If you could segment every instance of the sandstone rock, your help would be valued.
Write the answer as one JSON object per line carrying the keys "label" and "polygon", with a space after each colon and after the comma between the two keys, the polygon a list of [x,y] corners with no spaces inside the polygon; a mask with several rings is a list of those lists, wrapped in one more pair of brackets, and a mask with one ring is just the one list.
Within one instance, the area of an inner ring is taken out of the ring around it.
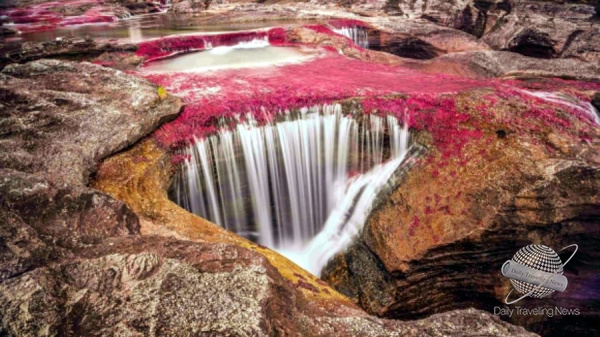
{"label": "sandstone rock", "polygon": [[174,97],[160,97],[156,86],[120,72],[85,63],[80,64],[53,60],[41,60],[22,65],[7,66],[0,75],[1,116],[0,131],[2,153],[0,157],[0,209],[3,215],[2,239],[2,267],[0,271],[0,280],[4,280],[60,258],[73,256],[67,249],[101,242],[109,237],[139,234],[139,220],[123,203],[85,186],[90,175],[96,170],[97,161],[127,146],[157,127],[162,120],[176,116],[181,104]]}
{"label": "sandstone rock", "polygon": [[594,18],[595,12],[593,6],[573,4],[566,5],[546,2],[514,2],[511,11],[497,14],[497,20],[489,26],[482,39],[493,48],[499,50],[507,50],[530,56],[545,58],[575,58],[597,64],[600,60],[600,46],[597,39],[599,26]]}
{"label": "sandstone rock", "polygon": [[[474,143],[455,160],[434,155],[417,169],[413,169],[399,188],[370,217],[363,233],[345,252],[336,256],[322,273],[324,279],[372,313],[382,317],[403,319],[426,316],[454,308],[474,307],[491,312],[497,307],[504,307],[504,300],[511,288],[509,280],[500,275],[500,266],[522,247],[531,243],[544,244],[557,250],[574,243],[579,245],[579,252],[564,270],[570,284],[566,291],[543,299],[526,298],[517,305],[522,308],[578,308],[581,315],[556,315],[552,317],[527,315],[501,316],[505,320],[546,336],[598,334],[594,322],[600,314],[599,295],[595,288],[600,267],[598,260],[600,201],[600,147],[598,141],[600,133],[596,125],[585,126],[575,122],[570,127],[583,127],[590,132],[591,140],[585,141],[569,136],[557,126],[546,126],[543,132],[528,132],[538,121],[529,119],[524,128],[515,120],[532,109],[507,96],[496,103],[494,98],[483,98],[482,107],[492,103],[491,116],[511,116],[507,121],[493,117],[482,124],[475,123],[480,131],[489,135]],[[476,105],[478,94],[472,92],[465,96],[459,95],[456,102],[464,107]],[[476,108],[470,112],[475,116],[484,112]],[[564,262],[569,254],[563,251],[561,257]]]}
{"label": "sandstone rock", "polygon": [[377,19],[371,24],[378,29],[369,33],[369,41],[371,48],[394,54],[403,57],[422,59],[429,59],[441,55],[449,53],[486,50],[491,49],[488,45],[478,40],[473,36],[459,30],[449,28],[429,23],[412,20],[393,20]]}
{"label": "sandstone rock", "polygon": [[[441,333],[445,336],[460,336],[469,330],[486,331],[491,336],[533,336],[522,329],[500,322],[497,318],[477,310],[454,311],[419,321],[405,323],[366,317],[357,309],[331,313],[311,304],[260,255],[240,247],[222,244],[194,243],[158,237],[147,236],[110,239],[101,244],[73,250],[68,258],[16,275],[0,283],[1,323],[0,332],[8,336],[48,336],[58,334],[66,336],[100,336],[115,335],[150,336],[191,336],[195,335],[226,336],[268,336],[275,335],[298,336],[421,336]],[[38,238],[24,237],[33,243]],[[2,222],[2,230],[8,226]]]}
{"label": "sandstone rock", "polygon": [[0,91],[2,98],[0,113],[4,118],[0,127],[0,134],[3,140],[0,146],[0,166],[39,175],[59,186],[83,187],[98,161],[110,154],[129,146],[163,122],[175,117],[181,105],[178,99],[160,92],[157,86],[146,81],[114,70],[87,63],[75,63],[53,60],[40,60],[21,65],[8,65],[0,74]]}
{"label": "sandstone rock", "polygon": [[419,64],[420,68],[426,71],[438,73],[447,73],[476,78],[503,77],[557,77],[567,79],[587,80],[594,81],[600,80],[600,66],[573,59],[539,59],[523,56],[516,53],[501,51],[473,51],[443,55],[435,59]]}
{"label": "sandstone rock", "polygon": [[138,48],[134,45],[127,44],[99,43],[89,39],[67,38],[59,40],[35,43],[33,42],[27,42],[22,44],[6,43],[4,45],[0,44],[0,68],[11,63],[22,63],[44,58],[59,58],[63,59],[70,58],[82,59],[95,57],[105,53],[110,53],[133,52]]}
{"label": "sandstone rock", "polygon": [[[2,120],[0,127],[2,154],[0,161],[0,336],[198,336],[418,336],[431,335],[462,336],[468,331],[483,331],[492,336],[534,336],[523,329],[512,326],[487,313],[475,310],[455,311],[413,322],[400,322],[370,317],[358,308],[342,301],[312,302],[298,289],[311,286],[306,282],[293,283],[271,265],[265,255],[274,253],[263,248],[261,253],[230,243],[194,242],[172,238],[140,235],[139,218],[124,203],[86,186],[89,175],[93,173],[99,160],[131,144],[179,111],[180,102],[144,80],[96,65],[52,60],[40,60],[21,65],[8,65],[1,74]],[[143,165],[148,159],[137,159]]]}

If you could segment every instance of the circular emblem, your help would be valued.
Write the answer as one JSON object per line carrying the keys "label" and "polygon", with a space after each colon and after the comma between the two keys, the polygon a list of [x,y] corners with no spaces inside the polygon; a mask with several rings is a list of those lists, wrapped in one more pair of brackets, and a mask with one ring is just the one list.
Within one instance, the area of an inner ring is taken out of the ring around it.
{"label": "circular emblem", "polygon": [[[509,292],[505,299],[505,304],[513,304],[527,297],[539,298],[543,298],[557,291],[562,292],[567,288],[568,282],[567,278],[563,274],[563,269],[574,256],[578,248],[576,244],[569,245],[561,249],[561,251],[570,248],[574,248],[574,250],[569,258],[563,263],[557,253],[551,248],[544,245],[532,244],[522,248],[515,253],[512,259],[505,262],[501,269],[502,275],[509,278],[514,289]],[[514,300],[509,300],[509,296],[515,290],[522,295]]]}
{"label": "circular emblem", "polygon": [[[563,265],[561,260],[557,253],[552,249],[544,245],[534,245],[525,246],[515,253],[512,260],[516,262],[542,272],[561,275],[563,274]],[[529,283],[513,279],[509,280],[515,289],[522,294],[527,294],[531,292],[530,297],[538,298],[542,298],[554,293],[555,290],[544,287],[543,286],[536,289],[536,285]]]}

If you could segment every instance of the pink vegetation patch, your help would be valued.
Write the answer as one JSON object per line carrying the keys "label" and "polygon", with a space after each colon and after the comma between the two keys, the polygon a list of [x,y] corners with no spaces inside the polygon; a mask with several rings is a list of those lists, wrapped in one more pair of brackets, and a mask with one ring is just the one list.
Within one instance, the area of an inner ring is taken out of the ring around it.
{"label": "pink vegetation patch", "polygon": [[[505,123],[512,131],[530,134],[545,128],[570,130],[570,118],[565,113],[575,116],[592,127],[597,127],[580,111],[564,106],[560,106],[526,94],[520,89],[522,82],[493,80],[481,81],[446,75],[427,74],[411,69],[351,59],[328,49],[321,49],[322,56],[302,63],[268,68],[251,68],[205,72],[167,73],[153,73],[141,67],[138,74],[167,88],[169,92],[182,97],[185,104],[184,110],[176,120],[163,126],[153,134],[162,146],[175,148],[187,144],[195,137],[203,137],[214,132],[226,122],[250,114],[261,123],[271,120],[286,110],[335,102],[354,97],[361,97],[363,110],[368,114],[391,114],[408,123],[412,129],[428,131],[433,137],[433,141],[442,154],[442,161],[447,162],[450,157],[459,157],[468,141],[485,137],[480,130],[481,122],[492,119]],[[480,115],[476,117],[463,108],[458,108],[454,93],[479,87],[486,87],[493,90],[489,95],[478,99],[480,106],[474,107]],[[504,114],[496,115],[492,112],[501,101],[507,101],[524,104],[518,117]],[[170,52],[171,43],[182,43],[183,50],[190,48],[185,39],[168,41],[166,49],[157,48],[147,54]],[[576,88],[592,90],[596,85],[577,82],[564,82]],[[245,35],[228,36],[220,37],[220,43],[234,43],[236,38],[249,38]],[[582,140],[591,137],[586,131],[579,131],[578,137]],[[200,45],[202,40],[193,40]]]}
{"label": "pink vegetation patch", "polygon": [[330,35],[331,35],[342,36],[336,33],[326,26],[321,24],[310,24],[308,25],[304,25],[303,27],[310,29],[319,33]]}
{"label": "pink vegetation patch", "polygon": [[270,68],[225,70],[205,73],[145,73],[142,67],[141,74],[150,80],[167,88],[169,92],[183,97],[186,106],[178,119],[164,126],[155,133],[155,137],[165,146],[179,146],[190,141],[193,136],[200,137],[214,132],[217,121],[222,118],[228,119],[251,112],[258,121],[270,120],[282,110],[322,104],[357,96],[368,97],[400,93],[419,95],[458,91],[480,85],[479,81],[457,78],[450,79],[447,75],[430,75],[407,69],[351,59],[332,52],[325,52],[326,56],[303,63]]}
{"label": "pink vegetation patch", "polygon": [[[66,1],[60,1],[46,2],[15,9],[0,11],[0,15],[4,15],[8,17],[9,21],[15,24],[15,28],[22,32],[32,32],[49,30],[64,26],[95,23],[107,23],[114,22],[118,20],[117,16],[113,10],[111,1],[99,0],[68,0]],[[64,16],[61,9],[74,8],[88,8],[83,14],[75,16]],[[158,10],[165,1],[154,1]]]}
{"label": "pink vegetation patch", "polygon": [[210,46],[214,47],[223,46],[232,46],[242,42],[248,42],[257,39],[267,39],[271,45],[283,45],[286,41],[286,34],[285,29],[279,27],[264,31],[238,32],[214,35],[189,35],[169,37],[143,42],[139,44],[139,48],[136,55],[145,57],[147,61],[151,61],[173,56],[182,53],[193,51],[203,50]]}

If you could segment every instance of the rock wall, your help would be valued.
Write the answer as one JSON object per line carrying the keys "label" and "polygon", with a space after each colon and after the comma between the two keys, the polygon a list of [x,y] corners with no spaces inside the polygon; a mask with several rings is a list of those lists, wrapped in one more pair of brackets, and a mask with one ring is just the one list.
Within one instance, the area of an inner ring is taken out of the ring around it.
{"label": "rock wall", "polygon": [[[471,93],[467,96],[457,95],[457,104],[465,111],[481,102],[475,116],[485,115],[492,118],[486,123],[477,125],[486,141],[473,141],[456,159],[435,155],[408,174],[406,181],[370,217],[365,230],[347,251],[336,256],[322,273],[324,279],[373,314],[390,318],[422,317],[453,308],[474,307],[491,312],[497,307],[505,308],[504,300],[511,288],[509,280],[500,275],[500,266],[520,248],[531,243],[544,244],[557,250],[573,243],[579,244],[579,252],[564,270],[569,282],[568,289],[549,298],[536,300],[528,298],[516,304],[524,309],[561,307],[580,310],[580,315],[535,316],[517,315],[501,318],[545,336],[592,335],[599,332],[593,328],[600,312],[597,287],[600,210],[600,151],[597,126],[589,125],[593,137],[589,140],[582,140],[565,134],[559,126],[538,128],[539,119],[522,123],[515,121],[531,111],[509,96],[499,99],[489,96],[478,102],[478,94]],[[523,131],[531,127],[534,132]]]}

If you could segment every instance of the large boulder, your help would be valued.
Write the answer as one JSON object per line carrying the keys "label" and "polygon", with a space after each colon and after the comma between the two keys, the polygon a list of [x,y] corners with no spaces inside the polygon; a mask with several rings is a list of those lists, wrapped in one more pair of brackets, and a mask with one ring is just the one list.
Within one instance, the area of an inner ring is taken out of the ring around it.
{"label": "large boulder", "polygon": [[[600,194],[600,128],[591,121],[592,116],[581,119],[566,105],[551,107],[549,101],[535,100],[523,92],[497,95],[485,90],[460,94],[456,98],[456,105],[466,115],[460,125],[483,132],[481,138],[472,141],[459,152],[439,151],[437,145],[431,148],[431,157],[412,169],[399,187],[370,216],[363,232],[346,251],[337,255],[322,272],[324,279],[370,312],[382,317],[404,319],[425,316],[455,308],[475,307],[500,314],[499,310],[508,307],[503,303],[512,285],[500,272],[501,265],[523,246],[533,243],[546,245],[555,249],[565,262],[569,252],[559,252],[561,248],[571,244],[579,244],[579,251],[564,270],[570,284],[566,291],[544,299],[527,298],[515,306],[526,309],[539,308],[577,310],[578,314],[528,314],[500,315],[503,319],[546,336],[599,334],[595,324],[600,314],[597,276],[600,271]],[[436,130],[433,126],[434,137],[450,140],[465,136],[453,133],[449,123]],[[532,88],[561,91],[558,79],[541,84],[534,82],[526,84]],[[418,132],[415,140],[427,143],[428,136]],[[438,116],[443,116],[445,110],[437,110]]]}
{"label": "large boulder", "polygon": [[539,59],[505,51],[473,51],[447,54],[415,65],[426,72],[456,74],[462,76],[476,78],[509,77],[542,77],[570,79],[593,81],[600,81],[600,65],[589,63],[575,59]]}
{"label": "large boulder", "polygon": [[475,37],[460,30],[450,28],[431,23],[414,20],[399,20],[379,18],[371,21],[374,28],[369,32],[369,40],[370,48],[394,54],[403,57],[418,59],[430,59],[440,55],[458,52],[491,50],[489,46]]}
{"label": "large boulder", "polygon": [[88,63],[77,63],[54,60],[41,60],[23,64],[11,64],[0,73],[0,114],[3,118],[0,128],[0,136],[4,139],[0,144],[0,166],[42,176],[58,186],[83,187],[99,161],[107,156],[132,144],[155,129],[158,125],[175,117],[181,106],[180,100],[167,94],[163,89],[147,81],[116,70]]}
{"label": "large boulder", "polygon": [[[70,254],[66,249],[101,242],[108,237],[129,235],[139,232],[139,220],[123,203],[95,190],[86,187],[90,175],[94,173],[99,160],[132,144],[153,130],[164,121],[176,117],[181,107],[180,100],[163,92],[158,86],[118,71],[91,64],[49,60],[42,60],[20,65],[14,64],[6,67],[0,74],[0,115],[2,119],[0,126],[0,207],[6,216],[6,224],[11,223],[12,227],[3,227],[1,280],[5,280]],[[31,236],[31,231],[38,231],[37,236]]]}
{"label": "large boulder", "polygon": [[595,12],[591,6],[583,5],[563,5],[548,3],[525,3],[514,4],[512,12],[499,15],[497,20],[493,23],[485,33],[483,40],[493,48],[499,50],[506,50],[516,52],[528,56],[544,58],[574,58],[598,64],[600,60],[600,38],[598,40],[600,25],[594,18]]}
{"label": "large boulder", "polygon": [[[120,59],[128,59],[128,54],[132,54],[138,47],[131,44],[119,44],[108,42],[98,42],[91,39],[69,38],[64,38],[59,40],[40,42],[27,42],[23,43],[15,42],[4,42],[0,43],[0,69],[11,63],[23,63],[39,59],[46,58],[68,59],[71,58],[79,60],[107,55],[117,54]],[[137,60],[137,65],[142,60]]]}

